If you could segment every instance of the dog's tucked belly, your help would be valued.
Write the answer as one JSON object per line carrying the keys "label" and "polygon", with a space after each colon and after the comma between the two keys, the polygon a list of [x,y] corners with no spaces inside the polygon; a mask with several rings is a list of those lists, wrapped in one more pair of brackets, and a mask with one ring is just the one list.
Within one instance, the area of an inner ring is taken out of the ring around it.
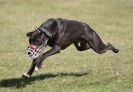
{"label": "dog's tucked belly", "polygon": [[61,41],[61,45],[60,43],[61,47],[62,51],[63,50],[67,47],[72,44],[72,41],[69,40],[65,38],[64,37]]}

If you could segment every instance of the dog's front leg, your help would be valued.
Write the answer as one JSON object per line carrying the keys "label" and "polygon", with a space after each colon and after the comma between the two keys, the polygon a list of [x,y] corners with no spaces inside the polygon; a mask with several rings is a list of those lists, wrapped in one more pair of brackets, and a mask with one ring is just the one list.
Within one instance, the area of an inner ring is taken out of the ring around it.
{"label": "dog's front leg", "polygon": [[34,60],[33,61],[31,66],[28,72],[22,75],[24,77],[25,77],[29,78],[32,74],[34,71],[36,66],[39,67],[41,67],[43,61],[48,57],[55,54],[60,52],[60,46],[56,45],[51,49],[49,50],[45,53],[44,53],[36,59]]}

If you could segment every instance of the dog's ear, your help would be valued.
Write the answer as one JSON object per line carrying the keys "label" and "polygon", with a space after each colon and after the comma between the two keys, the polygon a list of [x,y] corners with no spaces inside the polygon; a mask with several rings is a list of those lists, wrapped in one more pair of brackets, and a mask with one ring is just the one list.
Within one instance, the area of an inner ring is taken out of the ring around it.
{"label": "dog's ear", "polygon": [[52,18],[50,19],[49,19],[41,25],[41,26],[37,29],[41,31],[46,35],[51,38],[53,37],[51,36],[55,35],[52,33],[57,33],[54,31],[59,30],[58,24],[59,25],[57,20]]}
{"label": "dog's ear", "polygon": [[29,37],[34,33],[32,32],[29,32],[25,34],[27,35],[25,36]]}
{"label": "dog's ear", "polygon": [[51,38],[52,36],[52,34],[45,28],[41,28],[38,30],[42,30],[40,31],[42,32],[47,36]]}

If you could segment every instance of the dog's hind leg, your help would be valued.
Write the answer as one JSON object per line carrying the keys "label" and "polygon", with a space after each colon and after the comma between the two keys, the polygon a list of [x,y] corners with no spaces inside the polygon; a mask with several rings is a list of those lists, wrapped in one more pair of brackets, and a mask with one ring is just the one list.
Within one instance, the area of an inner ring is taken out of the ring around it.
{"label": "dog's hind leg", "polygon": [[112,50],[114,53],[118,53],[120,51],[117,49],[109,43],[107,45],[103,44],[104,45],[100,47],[96,46],[93,45],[92,49],[99,54],[102,54],[108,51],[108,50]]}
{"label": "dog's hind leg", "polygon": [[99,54],[101,54],[107,52],[107,50],[111,50],[115,53],[118,53],[120,51],[114,47],[114,46],[109,43],[107,45],[103,43],[103,42],[96,32],[88,26],[86,25],[85,31],[86,33],[84,39],[86,39],[86,40],[93,50]]}
{"label": "dog's hind leg", "polygon": [[112,44],[108,43],[107,45],[108,49],[113,51],[114,53],[118,53],[119,51],[119,50],[115,48]]}

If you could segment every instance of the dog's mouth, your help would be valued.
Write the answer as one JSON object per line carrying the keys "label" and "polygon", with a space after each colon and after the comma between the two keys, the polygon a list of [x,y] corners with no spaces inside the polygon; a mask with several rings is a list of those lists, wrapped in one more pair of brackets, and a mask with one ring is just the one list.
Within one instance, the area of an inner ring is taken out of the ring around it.
{"label": "dog's mouth", "polygon": [[26,54],[28,54],[26,55],[32,59],[35,59],[41,55],[43,51],[43,47],[45,46],[37,46],[32,44],[28,46]]}

